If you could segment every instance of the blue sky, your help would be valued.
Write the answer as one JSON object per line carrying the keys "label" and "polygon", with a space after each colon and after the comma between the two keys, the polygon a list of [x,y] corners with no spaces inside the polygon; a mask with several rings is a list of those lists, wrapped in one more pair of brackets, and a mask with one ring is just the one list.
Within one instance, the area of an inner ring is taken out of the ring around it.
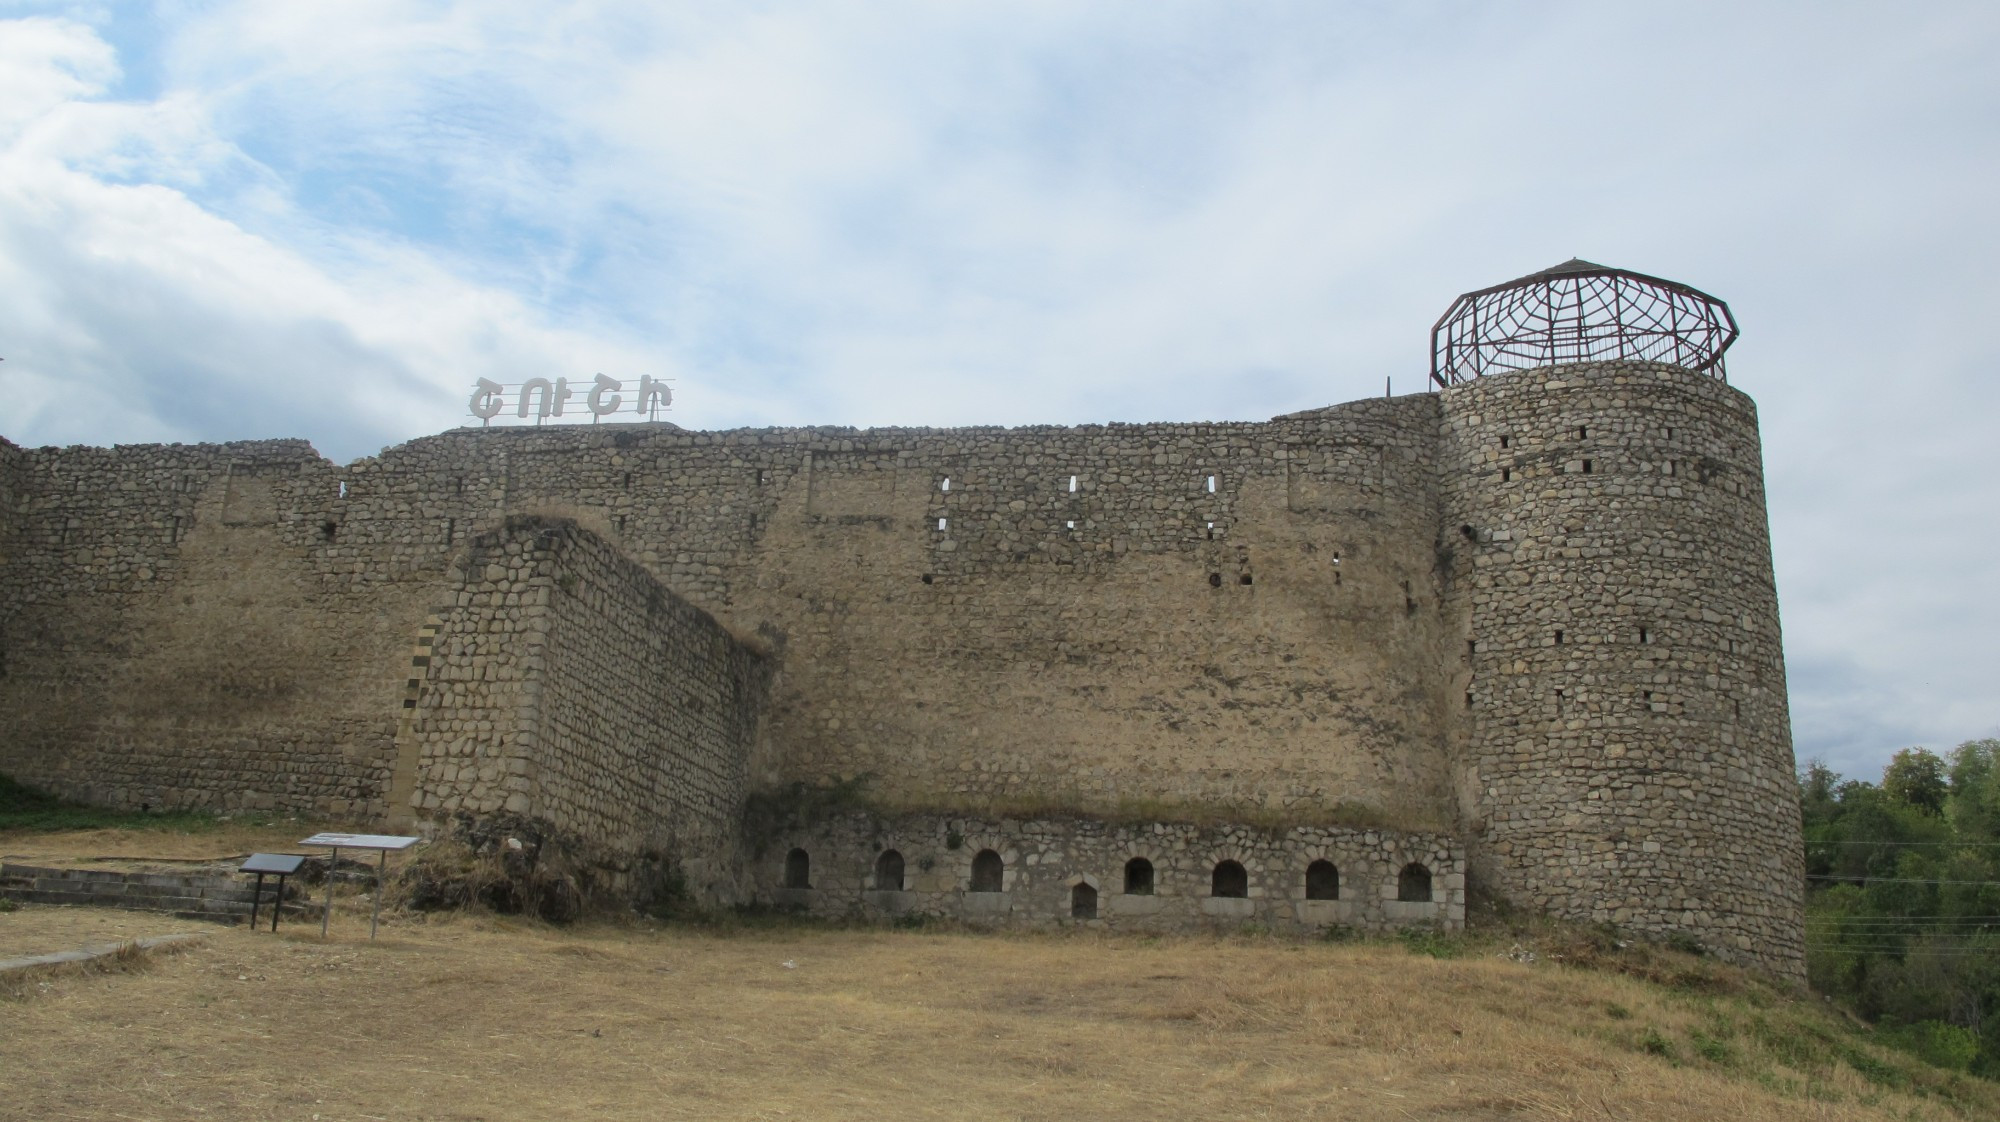
{"label": "blue sky", "polygon": [[2000,223],[1990,199],[2000,166],[2000,9],[1989,4],[1213,3],[401,3],[384,0],[61,5],[0,2],[0,434],[25,445],[304,436],[342,462],[461,422],[473,379],[645,374],[676,379],[675,421],[693,427],[1251,419],[1423,384],[1430,324],[1456,294],[1577,256],[1683,280],[1728,299],[1744,327],[1730,376],[1760,403],[1798,752],[1869,774],[1897,748],[2000,734],[2000,556],[1996,556]]}

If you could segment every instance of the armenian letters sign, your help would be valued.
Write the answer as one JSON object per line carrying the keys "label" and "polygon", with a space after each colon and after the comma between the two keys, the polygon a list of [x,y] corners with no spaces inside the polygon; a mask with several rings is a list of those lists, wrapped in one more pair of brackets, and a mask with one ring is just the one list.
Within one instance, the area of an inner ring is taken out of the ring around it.
{"label": "armenian letters sign", "polygon": [[498,383],[485,378],[478,379],[469,401],[470,414],[486,425],[510,417],[539,423],[552,419],[582,419],[587,416],[594,422],[622,412],[657,421],[659,412],[672,405],[672,392],[666,381],[647,376],[639,377],[636,392],[627,398],[625,382],[599,373],[587,389],[564,378],[532,378],[517,385]]}

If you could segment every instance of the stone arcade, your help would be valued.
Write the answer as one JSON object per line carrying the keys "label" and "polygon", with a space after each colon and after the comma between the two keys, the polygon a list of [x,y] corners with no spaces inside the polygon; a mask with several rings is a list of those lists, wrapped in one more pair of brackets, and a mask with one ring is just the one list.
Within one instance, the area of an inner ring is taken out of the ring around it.
{"label": "stone arcade", "polygon": [[[937,913],[1000,924],[1459,926],[1469,882],[1531,909],[1698,939],[1722,956],[1791,977],[1802,973],[1800,839],[1754,407],[1695,357],[1581,348],[1463,378],[1447,366],[1434,393],[1354,402],[1253,423],[949,429],[775,429],[696,433],[657,423],[449,431],[340,467],[299,441],[0,450],[0,771],[71,796],[124,806],[280,807],[428,830],[529,828],[604,897],[644,896],[673,881],[708,903],[763,901],[828,913]],[[1520,285],[1662,282],[1572,261]],[[866,777],[865,800],[810,814],[805,793]]]}

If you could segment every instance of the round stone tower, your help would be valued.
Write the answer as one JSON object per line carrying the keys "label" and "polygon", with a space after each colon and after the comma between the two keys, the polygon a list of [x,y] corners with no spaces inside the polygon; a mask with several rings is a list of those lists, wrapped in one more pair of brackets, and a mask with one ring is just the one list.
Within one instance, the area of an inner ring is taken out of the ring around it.
{"label": "round stone tower", "polygon": [[1720,957],[1794,978],[1803,977],[1802,848],[1755,405],[1723,379],[1722,354],[1737,332],[1726,305],[1686,286],[1576,260],[1460,299],[1436,328],[1433,373],[1442,397],[1440,565],[1462,665],[1455,748],[1475,881],[1514,903],[1580,921],[1606,921],[1654,935],[1689,936]]}

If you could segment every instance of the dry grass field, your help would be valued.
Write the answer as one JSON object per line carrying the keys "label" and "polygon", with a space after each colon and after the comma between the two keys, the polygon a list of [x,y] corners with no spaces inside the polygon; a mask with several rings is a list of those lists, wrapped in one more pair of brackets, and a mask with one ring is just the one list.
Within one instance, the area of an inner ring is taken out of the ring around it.
{"label": "dry grass field", "polygon": [[[395,919],[372,945],[356,900],[323,943],[311,924],[278,933],[215,928],[193,949],[14,976],[0,985],[0,1116],[10,1120],[251,1118],[291,1120],[914,1119],[1938,1119],[2000,1117],[1994,1085],[1937,1072],[1868,1045],[1828,1009],[1709,971],[1703,985],[1661,984],[1603,971],[1479,956],[1437,960],[1394,943],[1327,944],[1259,937],[1159,939],[773,927],[716,931],[639,922],[560,929],[483,915]],[[26,906],[0,914],[0,958],[201,926],[145,913]]]}
{"label": "dry grass field", "polygon": [[123,864],[157,863],[163,861],[198,862],[223,860],[258,851],[297,852],[296,842],[320,828],[309,821],[281,820],[221,821],[196,830],[117,827],[53,831],[0,830],[0,856],[26,864],[53,864],[116,868]]}

